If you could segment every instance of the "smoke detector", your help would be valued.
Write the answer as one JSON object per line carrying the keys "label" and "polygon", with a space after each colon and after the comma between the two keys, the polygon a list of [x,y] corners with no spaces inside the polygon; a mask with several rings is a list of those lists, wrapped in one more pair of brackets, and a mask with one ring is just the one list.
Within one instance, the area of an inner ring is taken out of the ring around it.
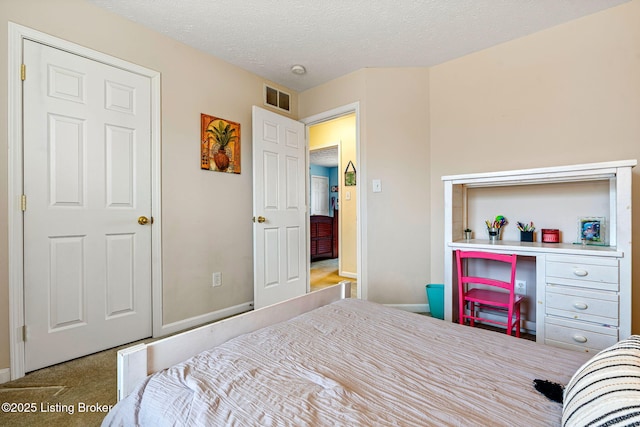
{"label": "smoke detector", "polygon": [[306,70],[304,66],[298,64],[291,66],[291,72],[297,75],[302,75],[306,73]]}

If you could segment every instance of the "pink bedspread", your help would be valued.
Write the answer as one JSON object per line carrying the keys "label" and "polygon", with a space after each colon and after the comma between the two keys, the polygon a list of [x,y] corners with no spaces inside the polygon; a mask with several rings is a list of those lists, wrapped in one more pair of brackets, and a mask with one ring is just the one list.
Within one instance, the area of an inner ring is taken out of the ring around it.
{"label": "pink bedspread", "polygon": [[547,399],[534,390],[532,382],[535,377],[565,384],[577,368],[589,358],[587,354],[554,348],[503,334],[460,325],[356,299],[345,299],[304,314],[291,320],[244,335],[150,377],[110,412],[104,421],[103,426],[166,426],[170,425],[207,426],[434,426],[552,426],[559,425],[562,406]]}

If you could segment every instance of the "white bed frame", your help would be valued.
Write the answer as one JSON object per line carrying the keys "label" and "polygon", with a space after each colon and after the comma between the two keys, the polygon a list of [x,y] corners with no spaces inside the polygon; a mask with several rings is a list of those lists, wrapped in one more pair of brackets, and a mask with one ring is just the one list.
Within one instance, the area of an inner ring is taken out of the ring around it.
{"label": "white bed frame", "polygon": [[118,401],[122,400],[142,381],[149,375],[179,363],[201,352],[214,347],[240,335],[271,325],[288,320],[301,314],[331,303],[351,296],[351,281],[343,281],[336,285],[279,303],[231,317],[153,342],[146,344],[139,344],[118,351],[117,358],[117,375]]}

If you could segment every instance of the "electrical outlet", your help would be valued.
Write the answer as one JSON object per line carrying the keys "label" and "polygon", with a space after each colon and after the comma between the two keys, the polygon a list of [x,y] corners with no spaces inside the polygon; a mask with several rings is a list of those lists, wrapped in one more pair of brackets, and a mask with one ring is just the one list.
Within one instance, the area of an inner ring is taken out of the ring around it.
{"label": "electrical outlet", "polygon": [[214,272],[213,275],[213,280],[212,287],[218,287],[222,286],[222,279],[221,272]]}
{"label": "electrical outlet", "polygon": [[516,280],[515,283],[515,294],[520,295],[526,295],[527,293],[526,285],[526,281],[520,280]]}

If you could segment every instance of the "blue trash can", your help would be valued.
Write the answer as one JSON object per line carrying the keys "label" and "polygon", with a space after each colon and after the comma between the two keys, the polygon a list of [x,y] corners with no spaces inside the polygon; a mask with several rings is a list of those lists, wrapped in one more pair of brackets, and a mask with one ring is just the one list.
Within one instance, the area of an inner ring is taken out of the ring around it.
{"label": "blue trash can", "polygon": [[426,284],[426,290],[431,316],[440,319],[444,319],[444,284]]}

